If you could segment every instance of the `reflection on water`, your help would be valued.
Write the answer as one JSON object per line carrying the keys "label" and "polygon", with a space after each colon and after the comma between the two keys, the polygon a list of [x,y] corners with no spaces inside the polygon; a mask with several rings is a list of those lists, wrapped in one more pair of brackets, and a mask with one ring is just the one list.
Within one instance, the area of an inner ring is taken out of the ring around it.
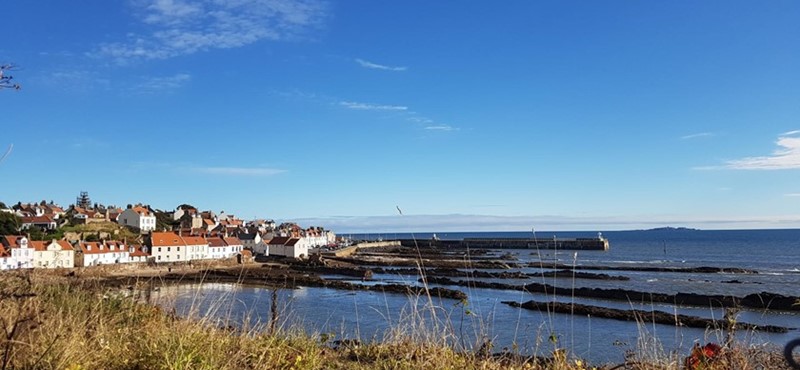
{"label": "reflection on water", "polygon": [[[722,341],[714,334],[698,329],[626,322],[581,316],[572,316],[517,309],[501,303],[506,300],[522,301],[532,299],[545,300],[554,298],[520,292],[463,288],[470,298],[466,303],[449,299],[416,297],[367,291],[352,292],[332,289],[303,287],[298,289],[282,289],[278,291],[279,323],[284,330],[303,330],[310,334],[333,333],[337,339],[385,340],[397,335],[408,335],[418,339],[434,339],[462,349],[477,349],[487,338],[492,340],[496,350],[517,348],[521,353],[546,355],[552,351],[554,345],[546,339],[553,333],[557,336],[559,346],[572,349],[575,355],[599,363],[623,361],[624,351],[635,349],[640,338],[658,338],[664,349],[687,353],[695,341]],[[179,315],[206,318],[220,325],[242,327],[252,330],[263,328],[270,319],[271,290],[263,288],[230,284],[164,286],[154,297],[159,304],[176,310]],[[740,318],[744,321],[797,325],[800,317],[790,314],[764,314],[746,311]],[[772,342],[781,345],[796,336],[797,332],[786,334],[747,333],[739,333],[739,340],[756,344]],[[697,308],[677,308],[664,305],[644,307],[719,318],[722,312]],[[576,299],[576,303],[587,302],[621,308],[632,308],[624,303]],[[571,297],[557,297],[562,301],[570,302]]]}

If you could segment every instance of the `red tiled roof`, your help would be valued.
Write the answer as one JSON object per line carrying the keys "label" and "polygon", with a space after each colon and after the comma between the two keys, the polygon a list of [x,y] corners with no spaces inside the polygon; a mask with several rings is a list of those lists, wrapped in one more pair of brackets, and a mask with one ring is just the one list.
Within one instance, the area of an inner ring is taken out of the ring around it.
{"label": "red tiled roof", "polygon": [[134,252],[130,253],[130,257],[150,256],[150,254],[143,251],[143,247],[139,245],[133,245],[129,246],[134,248]]}
{"label": "red tiled roof", "polygon": [[64,213],[64,211],[60,206],[52,205],[49,205],[45,206],[45,212],[51,214]]}
{"label": "red tiled roof", "polygon": [[150,214],[149,210],[146,208],[140,206],[136,206],[131,209],[138,214],[145,216],[149,216]]}
{"label": "red tiled roof", "polygon": [[[101,242],[82,242],[78,244],[79,249],[85,254],[117,253],[127,251],[122,242],[112,241],[106,241],[105,243]],[[111,246],[114,246],[114,249],[111,249]]]}
{"label": "red tiled roof", "polygon": [[[48,245],[50,245],[53,241],[29,241],[29,246],[36,251],[46,251]],[[55,242],[61,247],[61,250],[68,251],[72,251],[73,249],[71,245],[68,242],[61,240]]]}
{"label": "red tiled roof", "polygon": [[284,245],[291,239],[288,237],[275,237],[268,242],[269,245]]}
{"label": "red tiled roof", "polygon": [[236,237],[225,237],[223,239],[227,245],[242,245],[242,242]]}
{"label": "red tiled roof", "polygon": [[1,244],[7,247],[12,248],[19,248],[19,239],[23,238],[25,236],[21,235],[5,235],[0,243]]}
{"label": "red tiled roof", "polygon": [[226,245],[225,241],[221,238],[217,237],[211,237],[213,238],[208,238],[206,239],[209,246],[210,247],[225,247]]}
{"label": "red tiled roof", "polygon": [[151,236],[152,245],[153,247],[170,246],[184,246],[185,244],[179,235],[172,232],[153,232]]}
{"label": "red tiled roof", "polygon": [[208,245],[208,243],[205,238],[204,238],[200,236],[182,236],[182,237],[184,241],[185,245]]}
{"label": "red tiled roof", "polygon": [[23,217],[21,218],[23,224],[36,224],[49,223],[47,224],[54,222],[53,219],[48,216],[44,215],[46,216]]}
{"label": "red tiled roof", "polygon": [[[112,252],[127,251],[127,247],[121,242],[117,241],[106,241],[106,248]],[[110,247],[114,247],[113,249]]]}

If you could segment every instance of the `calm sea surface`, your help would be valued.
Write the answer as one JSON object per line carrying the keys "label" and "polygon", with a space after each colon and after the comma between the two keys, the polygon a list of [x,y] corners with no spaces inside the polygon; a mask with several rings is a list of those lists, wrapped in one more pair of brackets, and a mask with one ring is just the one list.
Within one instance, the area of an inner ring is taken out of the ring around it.
{"label": "calm sea surface", "polygon": [[[379,340],[399,330],[448,338],[449,343],[460,348],[475,348],[489,338],[497,351],[505,347],[527,353],[547,354],[554,346],[547,338],[552,334],[558,337],[558,346],[569,348],[574,355],[596,362],[621,362],[626,350],[657,351],[687,353],[695,341],[720,341],[719,333],[647,323],[641,324],[588,317],[553,314],[511,308],[500,301],[554,300],[626,309],[649,309],[713,318],[722,318],[722,309],[710,307],[683,307],[645,302],[627,302],[540,295],[512,291],[451,287],[469,294],[468,303],[444,299],[409,298],[403,295],[372,292],[353,292],[320,288],[305,288],[279,291],[280,323],[285,328],[299,328],[312,333],[333,333],[338,338],[359,338],[363,340]],[[513,284],[540,282],[566,287],[620,288],[647,292],[722,294],[736,296],[762,292],[768,292],[800,297],[800,229],[787,230],[692,231],[686,230],[602,232],[612,242],[610,251],[554,251],[510,250],[494,251],[498,256],[510,252],[518,262],[530,262],[557,263],[588,266],[735,267],[757,270],[759,274],[699,274],[623,271],[599,271],[607,274],[631,277],[629,281],[602,281],[575,279],[475,279]],[[202,286],[180,286],[161,291],[162,304],[174,306],[180,313],[226,319],[233,325],[265,323],[269,320],[270,291],[262,288],[221,284],[206,284]],[[800,314],[746,310],[741,312],[739,320],[753,323],[800,327]],[[771,343],[779,346],[800,335],[796,329],[787,334],[739,333],[739,340],[754,344]],[[440,239],[460,239],[466,237],[531,237],[531,232],[482,233],[436,233]],[[377,274],[369,284],[394,283],[417,284],[417,277],[391,274]],[[364,239],[415,238],[421,240],[431,239],[432,233],[404,234],[389,234],[352,235]],[[594,237],[596,232],[536,232],[536,238]],[[525,268],[518,271],[535,273],[539,268]],[[338,276],[325,277],[347,280],[352,278]],[[733,279],[740,283],[725,283]]]}

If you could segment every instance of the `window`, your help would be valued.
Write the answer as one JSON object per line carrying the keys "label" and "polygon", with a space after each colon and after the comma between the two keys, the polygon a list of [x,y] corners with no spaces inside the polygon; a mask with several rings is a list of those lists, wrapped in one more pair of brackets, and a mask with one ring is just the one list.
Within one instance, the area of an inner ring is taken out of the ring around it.
{"label": "window", "polygon": [[170,252],[171,251],[171,247],[167,247],[167,252]]}
{"label": "window", "polygon": [[180,247],[177,247],[177,251],[180,252]]}
{"label": "window", "polygon": [[158,247],[158,251],[160,254],[161,251],[161,247]]}
{"label": "window", "polygon": [[162,256],[158,255],[160,256],[157,257],[159,261],[161,260]]}

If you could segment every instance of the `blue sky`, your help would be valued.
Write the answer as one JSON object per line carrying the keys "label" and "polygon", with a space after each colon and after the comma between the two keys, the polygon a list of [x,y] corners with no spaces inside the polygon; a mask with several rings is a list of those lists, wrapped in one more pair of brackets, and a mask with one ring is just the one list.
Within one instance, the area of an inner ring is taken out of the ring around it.
{"label": "blue sky", "polygon": [[82,189],[103,204],[147,203],[164,210],[185,203],[249,218],[257,217],[324,225],[342,231],[530,230],[612,230],[670,225],[709,228],[800,228],[800,3],[794,1],[641,1],[516,1],[431,2],[427,1],[151,0],[110,1],[88,0],[78,2],[46,1],[5,3],[0,61],[19,65],[14,75],[24,89],[0,91],[1,147],[14,147],[0,167],[0,200],[5,202],[51,200],[68,205]]}

